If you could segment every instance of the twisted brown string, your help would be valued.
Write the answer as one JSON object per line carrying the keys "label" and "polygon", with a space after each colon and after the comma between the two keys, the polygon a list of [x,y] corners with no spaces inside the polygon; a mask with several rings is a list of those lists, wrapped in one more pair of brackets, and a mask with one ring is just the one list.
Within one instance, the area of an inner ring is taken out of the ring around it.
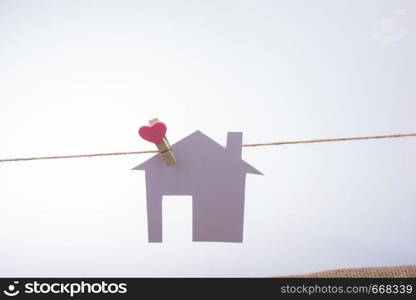
{"label": "twisted brown string", "polygon": [[269,146],[275,146],[295,144],[308,144],[312,143],[333,142],[338,142],[349,141],[360,140],[383,139],[399,138],[408,137],[416,137],[416,133],[410,133],[408,134],[398,134],[386,135],[370,136],[358,137],[336,138],[318,139],[306,140],[290,141],[274,142],[266,143],[246,144],[242,146],[244,147],[248,147]]}
{"label": "twisted brown string", "polygon": [[[385,139],[399,138],[410,137],[416,137],[416,133],[409,133],[407,134],[395,134],[387,135],[369,136],[357,137],[335,138],[320,139],[304,140],[290,141],[272,142],[266,143],[244,144],[243,147],[253,147],[272,146],[276,146],[296,144],[309,144],[313,143],[336,142],[340,142],[360,140]],[[29,161],[38,160],[64,159],[75,158],[101,157],[106,156],[136,155],[141,154],[147,154],[158,153],[158,150],[145,150],[147,151],[124,152],[101,153],[89,154],[68,155],[56,156],[31,157],[21,158],[0,159],[0,163],[7,162]]]}

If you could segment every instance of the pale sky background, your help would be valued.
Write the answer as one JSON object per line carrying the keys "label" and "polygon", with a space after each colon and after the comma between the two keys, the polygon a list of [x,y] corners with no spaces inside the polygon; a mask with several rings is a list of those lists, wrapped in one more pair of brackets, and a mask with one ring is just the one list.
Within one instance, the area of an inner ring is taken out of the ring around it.
{"label": "pale sky background", "polygon": [[[173,143],[198,129],[224,145],[227,131],[244,131],[244,143],[302,139],[416,132],[416,90],[416,2],[398,0],[175,1],[22,1],[0,0],[0,158],[121,151],[147,150],[155,147],[137,137],[137,129],[151,118],[158,117],[168,125],[168,137]],[[166,276],[267,276],[311,272],[335,268],[416,264],[416,246],[414,237],[416,202],[416,138],[407,139],[243,149],[243,158],[266,175],[247,177],[244,243],[191,243],[191,202],[189,196],[164,199],[164,244],[148,244],[147,238],[144,173],[129,170],[151,156],[146,155],[119,157],[8,163],[0,164],[0,276],[98,276]]]}

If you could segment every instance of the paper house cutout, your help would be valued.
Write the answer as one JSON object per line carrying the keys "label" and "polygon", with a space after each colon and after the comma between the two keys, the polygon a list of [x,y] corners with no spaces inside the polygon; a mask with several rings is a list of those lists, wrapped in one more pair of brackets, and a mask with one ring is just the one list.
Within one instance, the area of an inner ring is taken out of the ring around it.
{"label": "paper house cutout", "polygon": [[201,132],[197,131],[172,145],[172,150],[178,162],[172,166],[166,166],[159,154],[152,157],[132,170],[145,170],[148,226],[148,236],[149,242],[162,242],[162,199],[164,195],[188,195],[192,196],[193,241],[226,242],[242,242],[243,238],[245,187],[246,173],[263,175],[258,170],[242,160],[242,132],[229,132],[227,138],[227,147],[222,146]]}

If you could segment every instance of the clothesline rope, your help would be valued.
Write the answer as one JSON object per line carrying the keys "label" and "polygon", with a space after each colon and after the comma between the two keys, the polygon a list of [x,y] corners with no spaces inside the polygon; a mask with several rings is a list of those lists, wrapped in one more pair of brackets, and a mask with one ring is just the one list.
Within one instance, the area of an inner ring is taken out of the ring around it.
{"label": "clothesline rope", "polygon": [[[351,137],[337,138],[329,138],[321,139],[301,140],[289,141],[271,142],[265,143],[243,144],[242,147],[256,147],[273,146],[277,146],[299,144],[326,143],[324,142],[341,142],[362,140],[385,139],[401,138],[410,137],[416,137],[416,133],[405,133],[401,134],[380,135],[372,136]],[[40,160],[64,159],[77,158],[87,158],[96,157],[115,156],[130,155],[149,154],[158,153],[158,150],[147,150],[143,151],[123,152],[100,153],[71,155],[49,156],[32,157],[16,158],[0,159],[0,163],[9,162],[29,161]]]}

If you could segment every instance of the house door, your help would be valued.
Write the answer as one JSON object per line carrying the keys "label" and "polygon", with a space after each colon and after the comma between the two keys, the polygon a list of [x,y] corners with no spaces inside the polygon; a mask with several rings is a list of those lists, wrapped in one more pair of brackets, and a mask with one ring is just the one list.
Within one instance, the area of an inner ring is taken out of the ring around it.
{"label": "house door", "polygon": [[162,215],[163,237],[163,243],[187,243],[192,242],[192,196],[164,196],[162,202]]}

